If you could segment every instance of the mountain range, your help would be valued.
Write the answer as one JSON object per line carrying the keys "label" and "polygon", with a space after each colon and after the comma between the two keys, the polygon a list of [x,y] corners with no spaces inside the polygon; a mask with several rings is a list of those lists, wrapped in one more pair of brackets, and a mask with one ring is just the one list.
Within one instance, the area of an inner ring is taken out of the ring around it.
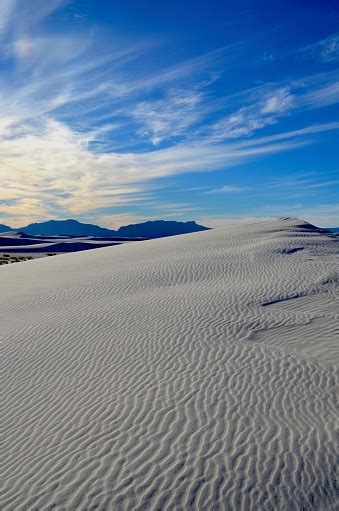
{"label": "mountain range", "polygon": [[85,224],[73,219],[66,220],[51,220],[39,223],[34,223],[15,229],[0,223],[0,232],[19,231],[29,235],[55,236],[59,235],[74,236],[111,237],[126,237],[157,238],[208,230],[209,228],[198,224],[194,221],[190,221],[184,222],[159,220],[155,221],[149,221],[142,223],[123,226],[116,230],[107,229],[93,224]]}
{"label": "mountain range", "polygon": [[4,224],[0,224],[0,233],[7,232],[13,230],[12,228]]}

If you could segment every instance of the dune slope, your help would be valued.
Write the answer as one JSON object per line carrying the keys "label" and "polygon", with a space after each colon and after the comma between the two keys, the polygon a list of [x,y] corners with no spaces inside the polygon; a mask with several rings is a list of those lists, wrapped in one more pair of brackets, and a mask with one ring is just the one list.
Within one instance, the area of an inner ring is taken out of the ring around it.
{"label": "dune slope", "polygon": [[336,307],[338,237],[317,230],[300,221],[287,219],[211,231],[32,261],[0,268],[1,337],[3,360],[1,391],[3,445],[1,459],[3,480],[0,506],[2,510],[305,510],[335,510],[335,445],[334,441],[336,368],[338,360],[338,311]]}

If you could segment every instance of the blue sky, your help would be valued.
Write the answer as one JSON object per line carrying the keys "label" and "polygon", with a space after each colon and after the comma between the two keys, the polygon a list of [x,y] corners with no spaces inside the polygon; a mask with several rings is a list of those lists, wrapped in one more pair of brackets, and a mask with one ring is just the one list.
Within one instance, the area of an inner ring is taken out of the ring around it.
{"label": "blue sky", "polygon": [[0,0],[0,222],[16,226],[52,218],[75,218],[111,227],[151,219],[198,220],[206,225],[218,226],[283,216],[295,216],[323,226],[339,226],[339,167],[338,156],[339,112],[339,9],[337,1],[219,1],[211,0],[166,2],[139,0],[120,2],[85,0]]}

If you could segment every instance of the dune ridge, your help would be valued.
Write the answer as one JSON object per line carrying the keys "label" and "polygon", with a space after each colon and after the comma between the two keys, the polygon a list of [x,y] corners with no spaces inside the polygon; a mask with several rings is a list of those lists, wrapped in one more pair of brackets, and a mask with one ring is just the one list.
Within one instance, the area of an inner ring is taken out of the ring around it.
{"label": "dune ridge", "polygon": [[285,219],[233,228],[221,229],[32,261],[0,268],[1,336],[3,359],[2,406],[1,419],[3,440],[1,510],[269,510],[335,510],[335,432],[338,353],[337,266],[338,246],[336,237],[299,220]]}

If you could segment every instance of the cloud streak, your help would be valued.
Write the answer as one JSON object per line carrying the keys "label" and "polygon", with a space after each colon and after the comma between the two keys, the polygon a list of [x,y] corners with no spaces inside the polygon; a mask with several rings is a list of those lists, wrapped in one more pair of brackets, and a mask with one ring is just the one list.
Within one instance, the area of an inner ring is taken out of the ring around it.
{"label": "cloud streak", "polygon": [[222,187],[216,188],[202,193],[208,194],[221,193],[239,193],[244,191],[248,191],[250,189],[247,187],[232,185],[223,185]]}
{"label": "cloud streak", "polygon": [[144,200],[148,183],[157,178],[190,172],[205,172],[236,165],[248,160],[267,154],[272,154],[299,147],[312,140],[303,138],[305,134],[339,128],[337,124],[313,127],[295,132],[280,134],[278,138],[270,137],[244,142],[235,142],[227,144],[203,143],[186,143],[163,149],[138,153],[93,153],[89,148],[89,135],[76,133],[65,125],[47,117],[33,130],[32,126],[17,133],[10,132],[7,137],[0,138],[0,177],[3,187],[2,198],[8,201],[15,199],[15,205],[5,204],[0,209],[12,218],[14,214],[23,220],[24,210],[29,215],[46,211],[45,217],[53,211],[61,216],[91,212],[96,213],[103,208]]}
{"label": "cloud streak", "polygon": [[[152,66],[148,55],[156,50],[154,41],[119,40],[104,31],[89,27],[81,31],[67,22],[63,23],[63,29],[44,31],[44,19],[66,4],[63,0],[32,0],[29,5],[21,0],[0,0],[0,48],[2,55],[0,62],[0,215],[9,222],[18,225],[52,216],[62,217],[88,215],[107,218],[107,209],[152,201],[154,182],[162,178],[190,172],[208,172],[232,167],[257,158],[302,147],[315,141],[315,135],[339,128],[339,123],[312,124],[296,130],[275,131],[273,135],[257,136],[263,128],[277,127],[279,121],[296,111],[326,107],[338,101],[338,82],[331,76],[324,76],[321,82],[294,81],[256,86],[249,90],[235,92],[231,98],[215,99],[214,90],[228,65],[235,63],[244,48],[243,42],[222,47],[178,62]],[[207,193],[237,193],[245,188],[226,185]],[[335,53],[335,40],[327,42],[327,58]],[[16,15],[19,8],[21,13],[20,20]]]}
{"label": "cloud streak", "polygon": [[302,50],[303,52],[321,60],[323,63],[329,62],[333,62],[339,60],[339,34],[333,34],[323,39],[305,47]]}

